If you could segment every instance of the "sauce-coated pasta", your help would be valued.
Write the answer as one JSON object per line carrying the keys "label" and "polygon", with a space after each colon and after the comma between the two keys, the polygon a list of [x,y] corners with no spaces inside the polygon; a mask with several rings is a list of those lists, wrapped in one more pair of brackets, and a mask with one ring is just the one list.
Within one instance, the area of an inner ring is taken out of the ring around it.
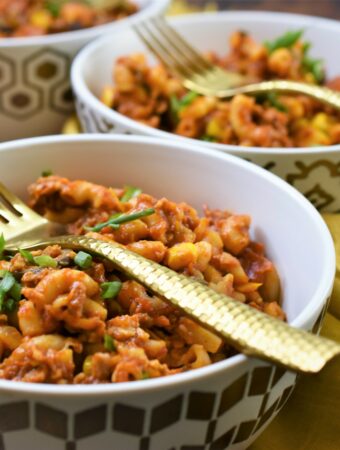
{"label": "sauce-coated pasta", "polygon": [[[48,383],[103,383],[139,380],[174,374],[208,365],[232,356],[236,352],[217,335],[201,326],[159,297],[117,271],[110,262],[54,245],[34,252],[20,251],[12,257],[2,257],[0,263],[0,378],[9,380]],[[165,198],[158,199],[130,186],[122,189],[108,188],[82,180],[72,181],[58,176],[50,175],[39,179],[29,187],[30,206],[50,219],[65,223],[69,234],[83,234],[110,241],[114,241],[143,256],[209,285],[213,289],[284,321],[285,315],[279,304],[280,294],[280,281],[274,265],[265,255],[264,246],[252,240],[249,233],[251,217],[205,207],[203,216],[187,203],[177,203]]]}

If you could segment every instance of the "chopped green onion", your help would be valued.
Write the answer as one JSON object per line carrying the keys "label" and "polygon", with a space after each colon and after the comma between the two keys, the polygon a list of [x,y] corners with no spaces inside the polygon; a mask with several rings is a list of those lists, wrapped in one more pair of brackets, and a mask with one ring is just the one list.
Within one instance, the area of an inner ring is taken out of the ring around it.
{"label": "chopped green onion", "polygon": [[[2,270],[0,276],[3,278],[0,284],[0,311],[6,311],[10,312],[16,309],[17,302],[21,299],[21,286],[15,279],[12,273],[6,270]],[[7,293],[10,297],[6,299]]]}
{"label": "chopped green onion", "polygon": [[14,277],[11,272],[7,271],[4,271],[3,279],[2,280],[0,284],[0,311],[2,311],[3,310],[4,302],[6,295],[12,288],[16,282],[15,278]]}
{"label": "chopped green onion", "polygon": [[148,208],[143,210],[134,212],[135,213],[130,213],[122,214],[120,213],[111,217],[108,221],[101,223],[93,227],[84,227],[88,230],[97,232],[101,230],[106,227],[118,228],[121,224],[135,220],[144,217],[148,216],[154,213],[156,211],[152,208]]}
{"label": "chopped green onion", "polygon": [[312,73],[315,79],[318,83],[320,83],[324,80],[325,76],[324,61],[320,59],[313,59],[307,56],[305,56],[302,62],[304,67],[306,71]]}
{"label": "chopped green onion", "polygon": [[131,186],[126,186],[125,189],[125,191],[123,195],[120,200],[122,202],[127,202],[133,198],[137,197],[143,191],[139,188],[138,188]]}
{"label": "chopped green onion", "polygon": [[104,346],[106,350],[111,351],[115,351],[116,349],[115,343],[113,338],[110,335],[106,334],[104,336]]}
{"label": "chopped green onion", "polygon": [[6,293],[10,291],[14,285],[16,281],[14,277],[11,272],[7,271],[6,270],[2,280],[0,284],[0,290],[1,290]]}
{"label": "chopped green onion", "polygon": [[101,284],[102,292],[101,296],[105,299],[112,299],[116,297],[119,293],[121,289],[122,285],[122,282],[118,281],[113,281],[111,282],[105,282]]}
{"label": "chopped green onion", "polygon": [[36,264],[37,265],[41,267],[49,267],[56,268],[58,264],[57,261],[50,256],[48,255],[40,255],[34,257],[34,261]]}
{"label": "chopped green onion", "polygon": [[49,267],[56,268],[58,264],[57,261],[50,256],[49,255],[45,255],[33,256],[31,252],[28,251],[23,249],[19,249],[19,251],[21,255],[29,264],[36,265],[42,267]]}
{"label": "chopped green onion", "polygon": [[204,135],[200,137],[200,140],[208,142],[216,142],[216,138],[213,137],[208,135]]}
{"label": "chopped green onion", "polygon": [[170,109],[171,119],[175,122],[177,123],[179,119],[178,114],[179,116],[180,108],[180,102],[178,98],[174,95],[173,94],[170,98]]}
{"label": "chopped green onion", "polygon": [[6,300],[4,307],[7,312],[12,312],[16,309],[17,305],[17,302],[12,298],[10,298]]}
{"label": "chopped green onion", "polygon": [[266,41],[264,44],[270,53],[272,53],[276,50],[280,48],[291,48],[302,36],[304,32],[304,30],[299,30],[295,31],[289,31],[275,40],[273,41]]}
{"label": "chopped green onion", "polygon": [[150,377],[149,373],[147,371],[143,370],[141,373],[141,379],[149,379]]}
{"label": "chopped green onion", "polygon": [[179,99],[174,95],[173,94],[170,98],[170,110],[174,120],[178,122],[178,116],[182,109],[183,109],[188,106],[198,97],[197,93],[193,91],[189,91],[189,92],[180,99]]}
{"label": "chopped green onion", "polygon": [[0,260],[3,256],[3,255],[5,247],[6,242],[3,234],[1,234],[0,237]]}
{"label": "chopped green onion", "polygon": [[185,107],[190,105],[198,96],[198,93],[197,93],[193,91],[189,91],[188,93],[179,100],[180,106],[181,109],[185,108]]}
{"label": "chopped green onion", "polygon": [[271,106],[282,112],[287,112],[287,109],[285,105],[281,103],[276,92],[268,92],[266,95],[267,99]]}
{"label": "chopped green onion", "polygon": [[16,280],[14,284],[12,287],[9,292],[9,293],[11,296],[15,301],[19,301],[21,298],[21,294],[22,286]]}
{"label": "chopped green onion", "polygon": [[4,302],[6,294],[3,290],[0,289],[0,311],[3,311]]}
{"label": "chopped green onion", "polygon": [[61,2],[50,0],[52,1],[46,1],[45,6],[45,7],[52,15],[55,18],[59,16],[62,4],[61,3]]}
{"label": "chopped green onion", "polygon": [[34,257],[31,252],[28,251],[23,249],[19,249],[19,251],[22,257],[29,263],[34,265],[36,264],[34,258]]}
{"label": "chopped green onion", "polygon": [[75,264],[82,268],[83,269],[88,269],[92,264],[92,262],[93,260],[91,255],[85,252],[81,251],[79,251],[75,257],[74,260]]}
{"label": "chopped green onion", "polygon": [[50,170],[49,169],[42,171],[41,176],[43,177],[47,177],[53,174],[54,173]]}
{"label": "chopped green onion", "polygon": [[312,44],[309,42],[304,42],[303,45],[303,54],[306,55],[309,51],[311,47]]}

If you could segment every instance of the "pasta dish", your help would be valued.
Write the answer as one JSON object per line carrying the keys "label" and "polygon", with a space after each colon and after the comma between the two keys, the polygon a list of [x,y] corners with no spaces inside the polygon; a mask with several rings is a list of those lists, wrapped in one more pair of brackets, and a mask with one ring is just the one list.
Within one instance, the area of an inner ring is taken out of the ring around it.
{"label": "pasta dish", "polygon": [[[205,366],[232,356],[237,353],[217,335],[198,324],[161,298],[152,294],[140,284],[119,273],[111,263],[81,251],[77,252],[54,245],[31,252],[21,249],[12,257],[4,253],[5,241],[3,236],[0,241],[0,379],[40,383],[72,384],[111,383],[141,380],[174,374]],[[264,245],[251,239],[249,216],[203,207],[203,215],[185,202],[176,203],[166,198],[156,198],[135,187],[109,188],[82,180],[72,180],[46,173],[29,186],[29,205],[50,220],[64,224],[70,234],[84,234],[99,239],[118,242],[130,250],[208,285],[213,289],[281,320],[285,320],[285,314],[280,305],[280,281],[274,265],[266,256]]]}
{"label": "pasta dish", "polygon": [[[237,95],[231,99],[225,100],[200,95],[183,87],[181,81],[175,77],[161,64],[153,65],[149,64],[145,54],[137,53],[118,58],[115,63],[113,74],[114,85],[104,87],[101,96],[101,101],[110,108],[142,124],[173,133],[177,135],[209,142],[250,147],[302,147],[325,146],[340,144],[340,113],[307,96],[270,93],[255,96]],[[275,79],[291,80],[327,86],[340,91],[340,77],[327,82],[323,61],[310,57],[310,43],[303,41],[303,30],[289,32],[273,41],[261,43],[255,41],[252,36],[242,31],[234,32],[230,38],[230,51],[224,57],[212,52],[206,55],[209,60],[225,69],[245,75],[254,82]]]}

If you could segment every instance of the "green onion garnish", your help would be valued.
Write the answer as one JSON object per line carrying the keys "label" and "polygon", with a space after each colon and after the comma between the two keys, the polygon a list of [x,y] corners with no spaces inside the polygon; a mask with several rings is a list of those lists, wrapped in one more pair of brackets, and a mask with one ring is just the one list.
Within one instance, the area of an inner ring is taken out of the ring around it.
{"label": "green onion garnish", "polygon": [[12,273],[6,270],[3,274],[3,278],[1,282],[0,283],[0,311],[2,311],[4,306],[4,302],[6,295],[12,288],[16,282],[16,281]]}
{"label": "green onion garnish", "polygon": [[119,293],[121,289],[122,285],[122,282],[118,281],[113,281],[111,282],[105,282],[101,284],[102,292],[101,296],[105,299],[112,299],[116,297]]}
{"label": "green onion garnish", "polygon": [[146,371],[144,369],[141,373],[141,379],[148,379],[150,378],[150,374]]}
{"label": "green onion garnish", "polygon": [[200,140],[208,142],[216,142],[216,138],[213,137],[206,134],[202,136],[201,135]]}
{"label": "green onion garnish", "polygon": [[17,302],[12,298],[10,298],[6,300],[4,307],[7,312],[12,312],[16,309],[17,305]]}
{"label": "green onion garnish", "polygon": [[74,260],[75,264],[82,268],[83,269],[88,269],[92,264],[92,262],[93,260],[91,255],[85,252],[81,251],[79,251],[75,257]]}
{"label": "green onion garnish", "polygon": [[198,97],[198,93],[197,93],[193,91],[189,91],[187,94],[182,97],[179,101],[180,108],[182,109],[189,105]]}
{"label": "green onion garnish", "polygon": [[6,245],[5,239],[3,234],[1,234],[0,237],[0,260],[3,256],[4,251],[5,247],[5,243]]}
{"label": "green onion garnish", "polygon": [[304,30],[299,30],[295,31],[289,31],[275,40],[273,41],[268,41],[264,42],[265,47],[268,49],[269,53],[273,53],[276,50],[280,48],[290,48],[300,39],[304,32]]}
{"label": "green onion garnish", "polygon": [[46,1],[45,6],[45,7],[52,15],[55,18],[59,16],[61,8],[62,5],[60,1],[54,1],[50,0],[52,1]]}
{"label": "green onion garnish", "polygon": [[19,249],[19,251],[21,255],[29,264],[36,265],[42,267],[49,267],[56,268],[58,265],[57,261],[50,256],[49,255],[45,255],[33,256],[31,252],[28,251],[23,249]]}
{"label": "green onion garnish", "polygon": [[53,174],[54,173],[50,170],[49,169],[42,171],[41,176],[43,177],[47,177]]}
{"label": "green onion garnish", "polygon": [[16,301],[19,301],[21,298],[21,291],[22,287],[15,279],[15,282],[11,289],[10,289],[9,293],[12,298]]}
{"label": "green onion garnish", "polygon": [[178,116],[179,114],[182,110],[183,109],[188,106],[200,95],[193,91],[189,91],[189,92],[180,99],[179,99],[174,95],[173,94],[170,98],[170,110],[174,120],[178,122]]}
{"label": "green onion garnish", "polygon": [[285,105],[281,103],[276,92],[268,92],[266,95],[267,99],[271,106],[282,112],[287,112],[287,109]]}
{"label": "green onion garnish", "polygon": [[19,249],[19,251],[22,257],[29,263],[34,265],[36,264],[34,258],[34,257],[31,252],[28,251],[23,249]]}
{"label": "green onion garnish", "polygon": [[40,255],[34,257],[34,261],[36,264],[37,265],[41,267],[49,267],[56,268],[58,265],[57,261],[50,256],[48,255]]}
{"label": "green onion garnish", "polygon": [[7,271],[6,270],[2,280],[0,284],[0,290],[1,290],[6,293],[10,291],[14,285],[16,281],[14,277],[11,272]]}
{"label": "green onion garnish", "polygon": [[93,227],[85,227],[86,230],[98,232],[99,231],[106,227],[118,228],[121,224],[135,220],[144,217],[148,216],[156,212],[153,208],[148,208],[143,210],[132,213],[121,214],[121,213],[117,214],[113,216],[107,221],[99,224]]}
{"label": "green onion garnish", "polygon": [[123,195],[120,200],[122,202],[127,202],[133,198],[137,197],[142,191],[140,188],[138,188],[131,186],[126,186],[125,189],[125,191]]}
{"label": "green onion garnish", "polygon": [[116,350],[116,346],[115,345],[114,340],[110,335],[106,334],[104,336],[104,346],[106,350],[110,351],[114,351]]}
{"label": "green onion garnish", "polygon": [[304,68],[306,71],[312,73],[312,74],[317,82],[320,83],[324,80],[325,76],[325,74],[324,61],[320,59],[313,59],[305,55],[302,61]]}

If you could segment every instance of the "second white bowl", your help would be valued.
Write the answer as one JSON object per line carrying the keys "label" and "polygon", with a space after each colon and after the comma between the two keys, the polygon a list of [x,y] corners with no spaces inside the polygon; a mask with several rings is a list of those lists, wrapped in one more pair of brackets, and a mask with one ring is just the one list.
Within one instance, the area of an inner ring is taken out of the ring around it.
{"label": "second white bowl", "polygon": [[[107,107],[98,100],[104,86],[112,83],[112,70],[118,57],[136,52],[145,52],[152,62],[154,59],[150,53],[131,28],[101,39],[86,48],[77,56],[72,69],[72,84],[77,100],[77,108],[84,129],[88,132],[140,134],[175,139],[196,144],[234,154],[252,161],[278,175],[298,189],[321,211],[335,212],[340,210],[340,146],[307,148],[250,148],[196,141],[141,124]],[[304,29],[306,41],[311,42],[313,57],[324,59],[328,76],[332,78],[340,74],[340,65],[337,46],[329,44],[340,41],[340,29],[339,22],[313,17],[279,13],[251,12],[220,12],[216,14],[201,13],[174,19],[173,24],[186,39],[202,51],[214,50],[222,54],[226,52],[228,36],[235,30],[247,30],[259,41],[271,40],[289,30]]]}

